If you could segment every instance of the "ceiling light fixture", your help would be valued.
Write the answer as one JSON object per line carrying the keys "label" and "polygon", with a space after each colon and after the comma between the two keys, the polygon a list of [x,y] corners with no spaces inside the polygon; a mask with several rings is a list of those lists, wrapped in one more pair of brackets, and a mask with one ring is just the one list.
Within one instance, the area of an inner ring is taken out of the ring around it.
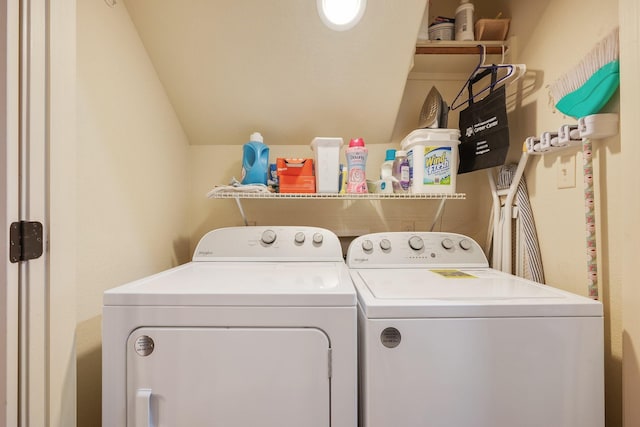
{"label": "ceiling light fixture", "polygon": [[364,13],[366,5],[366,0],[317,0],[317,6],[319,15],[326,26],[337,31],[345,31],[354,27],[360,20]]}

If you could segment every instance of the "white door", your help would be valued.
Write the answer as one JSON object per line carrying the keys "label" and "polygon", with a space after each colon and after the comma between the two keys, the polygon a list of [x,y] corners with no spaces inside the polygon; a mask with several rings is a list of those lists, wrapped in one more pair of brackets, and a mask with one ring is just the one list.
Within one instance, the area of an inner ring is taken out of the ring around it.
{"label": "white door", "polygon": [[[19,254],[11,250],[21,246],[18,238],[12,238],[10,230],[21,230],[20,226],[11,226],[21,220],[46,224],[46,189],[47,91],[45,25],[46,3],[36,0],[6,0],[0,7],[0,42],[2,46],[0,60],[0,132],[2,136],[0,156],[3,171],[0,180],[0,196],[2,200],[2,242],[0,269],[3,284],[0,294],[0,396],[4,404],[0,408],[1,425],[15,426],[47,425],[47,360],[48,356],[47,329],[47,270],[46,255],[28,262],[22,262]],[[44,240],[42,236],[37,239],[41,244]]]}
{"label": "white door", "polygon": [[[20,110],[19,133],[19,177],[19,217],[20,221],[39,222],[43,227],[41,242],[47,239],[48,230],[47,213],[47,186],[46,179],[47,163],[48,119],[47,28],[47,3],[42,0],[19,0],[19,31],[20,35],[19,94]],[[48,384],[50,347],[52,343],[48,339],[48,273],[47,250],[42,255],[19,263],[19,349],[20,353],[19,386],[19,427],[49,426],[48,400],[49,396]]]}
{"label": "white door", "polygon": [[127,427],[157,427],[178,426],[201,427],[244,427],[251,426],[274,427],[328,427],[330,423],[330,350],[327,336],[320,330],[309,328],[139,328],[130,335],[127,344]]}
{"label": "white door", "polygon": [[6,0],[0,4],[0,97],[0,174],[0,223],[0,233],[3,243],[0,247],[0,400],[0,425],[9,426],[18,425],[18,265],[9,261],[9,234],[10,224],[18,219],[18,123],[19,118],[18,85],[18,66],[19,62],[18,49],[18,7],[17,0]]}
{"label": "white door", "polygon": [[[72,427],[75,423],[75,380],[73,342],[75,323],[73,290],[73,239],[74,197],[72,175],[60,160],[69,158],[75,145],[74,124],[75,94],[75,0],[57,0],[54,8],[46,0],[5,0],[0,3],[0,221],[0,388],[0,426],[59,426]],[[37,222],[43,224],[44,255],[27,262],[11,262],[10,224],[21,220]],[[56,240],[57,259],[51,260],[46,245],[49,234],[48,216],[51,211],[57,214],[57,232],[65,226],[63,237]],[[49,174],[56,177],[57,194],[49,194]],[[50,264],[57,271],[56,283],[50,287]]]}

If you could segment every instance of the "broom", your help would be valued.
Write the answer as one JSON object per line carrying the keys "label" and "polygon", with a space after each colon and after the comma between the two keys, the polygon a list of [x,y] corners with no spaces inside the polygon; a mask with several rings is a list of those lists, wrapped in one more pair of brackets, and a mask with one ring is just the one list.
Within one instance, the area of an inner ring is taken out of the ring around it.
{"label": "broom", "polygon": [[[618,28],[598,43],[579,65],[549,86],[552,97],[557,101],[556,108],[563,113],[575,118],[582,117],[598,113],[610,99],[619,86],[619,53]],[[587,277],[588,295],[594,299],[598,299],[598,285],[595,207],[595,201],[593,183],[592,144],[590,138],[584,138],[582,143],[583,161],[587,258]]]}
{"label": "broom", "polygon": [[583,59],[579,65],[548,86],[558,110],[567,115],[577,118],[597,113],[601,110],[615,92],[619,86],[619,52],[618,29],[616,28],[606,37],[598,43],[590,53]]}

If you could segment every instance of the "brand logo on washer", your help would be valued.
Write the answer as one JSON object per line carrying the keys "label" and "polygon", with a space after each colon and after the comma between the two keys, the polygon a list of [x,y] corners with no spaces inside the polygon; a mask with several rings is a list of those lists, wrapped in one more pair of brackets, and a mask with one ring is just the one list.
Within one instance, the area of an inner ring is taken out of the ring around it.
{"label": "brand logo on washer", "polygon": [[388,327],[383,330],[380,337],[381,338],[381,342],[385,347],[390,348],[395,348],[400,344],[401,340],[401,334],[397,329],[392,327]]}
{"label": "brand logo on washer", "polygon": [[134,344],[134,348],[136,352],[141,356],[145,357],[151,354],[154,350],[155,345],[153,339],[148,336],[144,335],[137,338]]}

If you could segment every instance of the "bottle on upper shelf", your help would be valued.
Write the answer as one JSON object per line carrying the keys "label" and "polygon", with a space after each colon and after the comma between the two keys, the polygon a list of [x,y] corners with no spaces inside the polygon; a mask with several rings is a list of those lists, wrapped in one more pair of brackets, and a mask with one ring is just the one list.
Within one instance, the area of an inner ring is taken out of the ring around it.
{"label": "bottle on upper shelf", "polygon": [[455,12],[455,40],[460,41],[474,41],[474,5],[467,0],[462,0]]}

